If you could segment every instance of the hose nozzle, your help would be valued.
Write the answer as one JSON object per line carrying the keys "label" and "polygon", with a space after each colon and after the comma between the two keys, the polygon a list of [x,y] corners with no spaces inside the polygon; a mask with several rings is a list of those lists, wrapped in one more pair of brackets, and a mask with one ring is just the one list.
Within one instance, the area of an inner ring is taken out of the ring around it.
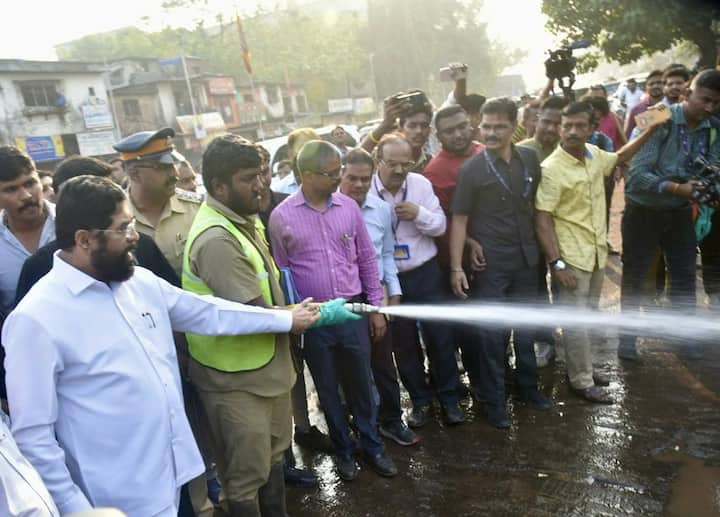
{"label": "hose nozzle", "polygon": [[346,303],[344,306],[346,310],[355,313],[360,314],[364,314],[375,313],[379,312],[379,307],[373,305],[362,303]]}

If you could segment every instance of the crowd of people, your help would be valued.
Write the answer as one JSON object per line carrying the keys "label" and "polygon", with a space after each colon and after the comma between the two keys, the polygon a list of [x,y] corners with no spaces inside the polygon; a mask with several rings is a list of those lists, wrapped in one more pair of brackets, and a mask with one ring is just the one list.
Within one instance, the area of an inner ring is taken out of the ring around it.
{"label": "crowd of people", "polygon": [[[471,397],[483,410],[489,425],[506,430],[512,423],[505,406],[509,392],[530,410],[547,411],[554,403],[538,386],[538,370],[556,356],[563,360],[572,392],[591,403],[613,404],[607,373],[594,369],[590,330],[510,328],[386,318],[379,312],[355,314],[345,304],[387,305],[490,302],[598,308],[608,254],[609,203],[617,182],[624,181],[625,205],[622,223],[622,311],[639,311],[661,278],[671,306],[683,315],[695,306],[696,247],[702,247],[704,285],[713,304],[720,294],[720,229],[708,185],[696,179],[693,160],[699,156],[716,165],[720,159],[715,113],[720,107],[720,71],[706,70],[692,77],[686,68],[676,65],[648,74],[645,92],[629,82],[623,96],[625,120],[610,110],[605,90],[595,86],[580,102],[550,95],[552,80],[537,99],[492,98],[467,93],[463,78],[438,111],[419,89],[385,99],[383,120],[354,148],[347,147],[342,127],[325,142],[310,128],[295,129],[288,137],[289,159],[278,163],[276,179],[268,151],[233,133],[212,138],[202,153],[201,186],[192,166],[174,147],[172,128],[134,133],[114,145],[119,156],[110,163],[88,157],[68,157],[45,181],[26,152],[12,146],[0,147],[0,299],[7,407],[12,431],[0,426],[0,509],[8,515],[63,515],[101,507],[117,508],[130,517],[193,515],[212,501],[232,516],[286,516],[285,484],[315,485],[313,472],[296,467],[291,443],[333,456],[338,476],[349,483],[359,475],[359,459],[378,475],[390,478],[399,474],[384,442],[410,447],[421,441],[422,428],[436,417],[449,428],[466,421],[464,398]],[[328,433],[310,421],[305,364],[316,389]],[[664,102],[671,116],[635,127],[635,116]],[[635,335],[622,334],[618,354],[623,360],[640,360]],[[412,407],[402,410],[400,385],[408,392]]]}

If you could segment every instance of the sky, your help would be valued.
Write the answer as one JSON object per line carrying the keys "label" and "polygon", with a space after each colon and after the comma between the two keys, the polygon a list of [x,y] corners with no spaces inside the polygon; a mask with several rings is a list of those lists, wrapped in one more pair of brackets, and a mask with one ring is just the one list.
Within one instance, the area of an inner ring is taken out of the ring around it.
{"label": "sky", "polygon": [[[13,58],[33,60],[57,60],[53,46],[85,35],[130,26],[148,30],[157,30],[165,26],[191,26],[196,19],[204,17],[209,25],[214,22],[214,15],[221,10],[231,13],[238,11],[242,14],[253,12],[258,5],[271,9],[277,5],[283,6],[289,3],[301,4],[309,0],[207,0],[207,8],[189,13],[174,12],[171,17],[161,6],[162,0],[124,0],[119,4],[93,0],[36,0],[28,2],[13,0],[12,17],[17,20],[32,20],[32,23],[6,23],[0,33],[0,58]],[[488,23],[488,31],[493,39],[499,39],[514,48],[525,50],[528,56],[522,62],[504,73],[522,73],[529,88],[542,86],[544,74],[542,64],[545,58],[544,51],[554,46],[555,39],[544,29],[545,19],[540,12],[541,0],[485,0],[484,16]],[[111,7],[103,10],[103,4]],[[516,15],[522,11],[522,18]],[[123,9],[116,8],[121,4]]]}

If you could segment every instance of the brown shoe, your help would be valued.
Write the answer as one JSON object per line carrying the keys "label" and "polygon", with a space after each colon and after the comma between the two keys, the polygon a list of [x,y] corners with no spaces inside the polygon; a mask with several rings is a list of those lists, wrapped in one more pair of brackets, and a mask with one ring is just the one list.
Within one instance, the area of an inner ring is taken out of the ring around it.
{"label": "brown shoe", "polygon": [[577,389],[573,388],[573,391],[578,395],[588,401],[593,403],[604,404],[614,404],[614,400],[606,391],[601,388],[595,385],[584,389]]}

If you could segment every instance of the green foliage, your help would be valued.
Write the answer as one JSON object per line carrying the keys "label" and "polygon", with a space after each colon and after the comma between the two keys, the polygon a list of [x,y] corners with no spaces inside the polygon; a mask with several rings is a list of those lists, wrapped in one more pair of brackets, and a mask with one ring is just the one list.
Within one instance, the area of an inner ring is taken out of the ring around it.
{"label": "green foliage", "polygon": [[486,24],[478,17],[483,4],[482,0],[393,0],[368,0],[368,33],[369,51],[373,53],[379,94],[385,96],[402,89],[414,87],[430,90],[429,75],[434,74],[449,62],[465,62],[470,68],[468,91],[488,91],[493,89],[496,77],[502,68],[517,61],[522,55],[517,52],[511,52],[506,48],[490,41],[486,31]]}
{"label": "green foliage", "polygon": [[[314,12],[301,9],[266,11],[259,9],[253,16],[244,16],[242,21],[257,81],[304,83],[311,104],[317,109],[324,109],[328,98],[347,96],[349,83],[370,81],[372,58],[379,95],[384,96],[403,89],[430,87],[429,76],[452,60],[470,64],[470,91],[486,91],[494,85],[495,74],[521,56],[490,41],[478,16],[483,0],[368,0],[368,20],[354,12]],[[182,53],[207,60],[209,70],[233,75],[240,84],[247,83],[249,79],[243,67],[234,15],[208,14],[192,30],[166,28],[155,33],[133,28],[87,36],[58,49],[59,59],[100,61],[129,57],[172,57]],[[169,11],[185,8],[201,13],[208,0],[166,0],[163,5]]]}
{"label": "green foliage", "polygon": [[692,42],[697,46],[700,66],[715,67],[718,53],[717,41],[720,12],[717,3],[704,0],[635,0],[631,2],[620,2],[616,0],[543,0],[542,11],[550,18],[547,27],[552,33],[567,35],[569,40],[586,38],[599,48],[605,57],[624,64],[632,62],[643,56],[670,49],[673,45],[686,41]]}

